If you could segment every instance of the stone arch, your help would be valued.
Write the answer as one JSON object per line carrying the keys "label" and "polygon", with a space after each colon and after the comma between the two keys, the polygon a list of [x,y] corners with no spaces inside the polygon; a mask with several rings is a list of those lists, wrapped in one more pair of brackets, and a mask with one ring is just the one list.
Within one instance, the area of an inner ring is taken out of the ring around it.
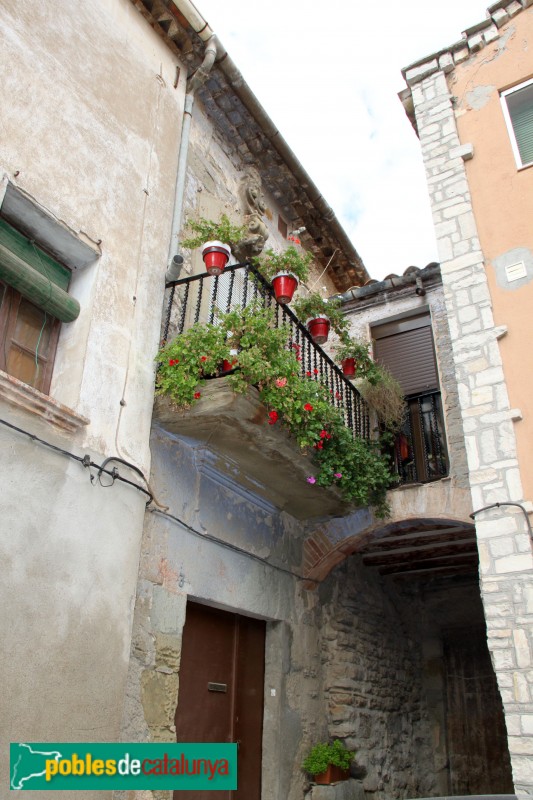
{"label": "stone arch", "polygon": [[475,543],[475,528],[469,516],[472,509],[469,490],[455,487],[450,479],[433,483],[402,488],[390,492],[388,499],[391,511],[387,519],[376,519],[369,509],[358,509],[345,517],[326,520],[316,525],[304,542],[303,572],[309,582],[306,587],[312,588],[325,579],[334,567],[353,554],[368,551],[372,543],[388,537],[408,535],[417,530],[421,533],[433,530],[449,536],[451,543],[463,530],[467,539]]}

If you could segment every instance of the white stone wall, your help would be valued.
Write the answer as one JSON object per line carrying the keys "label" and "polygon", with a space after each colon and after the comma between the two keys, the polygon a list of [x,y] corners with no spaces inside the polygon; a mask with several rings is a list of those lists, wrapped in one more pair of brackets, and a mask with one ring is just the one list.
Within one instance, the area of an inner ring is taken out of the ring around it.
{"label": "white stone wall", "polygon": [[[409,75],[435,225],[451,336],[469,472],[473,510],[498,502],[528,503],[523,496],[511,412],[497,340],[505,332],[495,327],[489,290],[473,212],[451,98],[444,73],[433,66],[424,77]],[[533,563],[530,539],[524,517],[519,508],[501,507],[476,516],[482,597],[487,625],[489,647],[504,705],[515,787],[520,794],[533,794]]]}

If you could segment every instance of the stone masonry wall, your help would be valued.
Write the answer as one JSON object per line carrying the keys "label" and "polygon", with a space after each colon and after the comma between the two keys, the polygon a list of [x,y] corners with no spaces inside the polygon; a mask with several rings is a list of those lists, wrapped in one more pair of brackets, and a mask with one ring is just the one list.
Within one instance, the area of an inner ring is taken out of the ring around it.
{"label": "stone masonry wall", "polygon": [[366,772],[363,782],[367,795],[378,798],[428,796],[437,794],[436,769],[431,741],[430,723],[423,690],[422,678],[423,668],[421,643],[418,639],[416,608],[402,601],[392,588],[372,570],[361,566],[358,556],[352,556],[333,571],[319,590],[323,607],[322,632],[322,653],[329,737],[343,739],[348,747],[357,751],[356,764]]}
{"label": "stone masonry wall", "polygon": [[[411,87],[432,206],[453,349],[468,463],[473,510],[498,502],[524,502],[513,427],[515,414],[510,410],[497,339],[506,332],[494,326],[490,297],[463,160],[471,149],[459,142],[452,103],[444,71],[421,70],[406,77]],[[533,795],[533,563],[530,540],[523,515],[518,508],[503,507],[477,515],[476,520],[480,565],[481,591],[487,625],[489,646],[504,706],[515,787],[519,795]]]}

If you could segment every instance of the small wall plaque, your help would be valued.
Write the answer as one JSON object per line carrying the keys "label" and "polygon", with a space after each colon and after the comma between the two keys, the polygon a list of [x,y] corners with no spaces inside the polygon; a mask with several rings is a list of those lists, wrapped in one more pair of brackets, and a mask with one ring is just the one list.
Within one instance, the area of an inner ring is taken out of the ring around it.
{"label": "small wall plaque", "polygon": [[208,682],[208,691],[215,692],[219,692],[226,693],[227,691],[227,684],[223,683]]}

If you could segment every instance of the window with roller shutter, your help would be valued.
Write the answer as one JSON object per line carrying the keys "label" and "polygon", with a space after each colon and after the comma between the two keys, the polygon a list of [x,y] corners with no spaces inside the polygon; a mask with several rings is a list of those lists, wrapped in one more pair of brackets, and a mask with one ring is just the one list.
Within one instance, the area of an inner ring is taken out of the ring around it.
{"label": "window with roller shutter", "polygon": [[416,316],[388,322],[372,328],[375,359],[388,368],[402,387],[406,400],[406,418],[401,431],[396,438],[392,454],[401,483],[428,482],[445,477],[448,473],[448,463],[437,366],[430,315],[424,312]]}
{"label": "window with roller shutter", "polygon": [[419,316],[383,324],[372,328],[372,337],[374,341],[374,354],[376,359],[387,367],[402,387],[406,397],[438,389],[439,385],[430,315],[424,314]]}

